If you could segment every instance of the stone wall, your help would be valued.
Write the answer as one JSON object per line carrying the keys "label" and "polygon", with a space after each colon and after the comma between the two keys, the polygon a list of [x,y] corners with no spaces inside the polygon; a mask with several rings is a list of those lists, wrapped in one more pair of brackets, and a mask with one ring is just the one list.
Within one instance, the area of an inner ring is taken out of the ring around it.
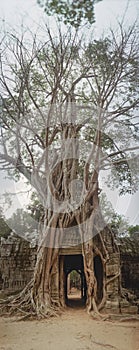
{"label": "stone wall", "polygon": [[36,255],[36,248],[31,248],[29,242],[15,235],[11,234],[7,239],[1,238],[0,245],[0,289],[10,293],[11,292],[21,290],[29,282],[32,277],[35,263]]}
{"label": "stone wall", "polygon": [[[110,235],[106,235],[105,239],[109,253],[109,259],[106,266],[107,296],[107,301],[106,306],[107,310],[111,309],[115,312],[118,312],[119,308],[121,308],[121,312],[136,312],[137,308],[134,305],[134,300],[131,307],[130,303],[124,298],[119,302],[119,291],[120,279],[121,277],[122,287],[126,288],[134,292],[139,299],[139,242],[134,242],[128,239],[120,240],[120,252],[116,249],[114,250],[113,246],[114,242],[111,242]],[[0,290],[4,290],[7,294],[21,290],[31,279],[33,275],[33,272],[36,259],[36,255],[37,247],[31,247],[29,242],[25,240],[20,237],[11,234],[7,239],[1,238],[0,245]],[[118,275],[121,266],[121,276]],[[118,276],[119,277],[115,278],[116,274]]]}
{"label": "stone wall", "polygon": [[139,240],[137,239],[125,238],[120,240],[121,242],[120,244],[121,268],[122,286],[134,292],[137,296],[138,299],[139,297]]}

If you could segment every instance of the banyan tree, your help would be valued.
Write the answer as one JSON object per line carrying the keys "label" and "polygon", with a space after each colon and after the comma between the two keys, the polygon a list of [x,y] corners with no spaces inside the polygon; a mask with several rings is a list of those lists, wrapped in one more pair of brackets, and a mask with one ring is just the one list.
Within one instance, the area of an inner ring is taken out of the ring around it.
{"label": "banyan tree", "polygon": [[96,314],[112,299],[118,305],[120,289],[120,278],[119,251],[112,231],[103,217],[99,201],[100,196],[105,187],[103,176],[106,170],[108,184],[119,188],[119,194],[131,193],[137,190],[137,124],[136,111],[139,101],[137,92],[138,86],[138,43],[135,25],[126,31],[119,25],[119,32],[115,34],[112,30],[109,36],[98,40],[88,39],[86,43],[77,30],[69,30],[63,33],[58,29],[54,36],[47,26],[45,32],[45,41],[40,43],[37,37],[28,38],[26,31],[20,38],[15,34],[5,34],[2,41],[1,60],[1,137],[0,160],[3,169],[9,172],[11,177],[18,179],[21,173],[36,193],[43,209],[43,214],[40,219],[37,258],[33,278],[21,293],[5,302],[8,309],[42,317],[52,315],[66,304],[67,290],[67,275],[73,269],[79,270],[82,277],[83,288],[86,306],[89,313]]}

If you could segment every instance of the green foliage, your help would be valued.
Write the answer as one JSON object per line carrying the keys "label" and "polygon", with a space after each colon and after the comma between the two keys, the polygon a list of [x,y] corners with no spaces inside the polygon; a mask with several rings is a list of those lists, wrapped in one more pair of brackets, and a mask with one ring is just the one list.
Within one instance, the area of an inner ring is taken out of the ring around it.
{"label": "green foliage", "polygon": [[113,215],[112,219],[110,224],[112,228],[117,230],[120,235],[124,234],[128,232],[128,223],[126,219],[125,219],[123,215],[117,214],[116,211]]}
{"label": "green foliage", "polygon": [[[85,98],[89,100],[91,97],[93,102],[97,105],[99,100],[102,110],[106,109],[108,113],[105,117],[110,118],[111,114],[113,121],[111,125],[111,131],[109,128],[109,122],[104,123],[106,132],[101,135],[101,144],[103,151],[106,151],[114,156],[109,158],[113,165],[111,168],[111,173],[108,180],[109,187],[113,189],[115,187],[119,188],[119,194],[122,195],[126,193],[133,194],[137,189],[138,177],[137,170],[139,166],[137,156],[132,151],[132,156],[126,158],[125,152],[116,152],[116,148],[121,149],[131,146],[130,140],[132,139],[132,142],[137,141],[138,129],[138,123],[134,123],[132,118],[135,111],[135,105],[138,100],[138,82],[137,84],[139,67],[137,57],[133,54],[132,60],[126,48],[126,44],[125,43],[122,47],[120,43],[116,43],[112,38],[107,37],[99,40],[95,40],[87,45],[85,54],[86,60],[86,64],[91,65],[94,76],[92,87],[92,97],[84,93]],[[92,141],[94,132],[92,130],[90,135],[88,132],[88,137]],[[123,32],[123,37],[126,43],[129,37]],[[114,115],[118,115],[115,119]]]}
{"label": "green foliage", "polygon": [[121,215],[117,214],[113,208],[111,203],[107,198],[107,197],[105,193],[102,193],[100,197],[100,205],[103,216],[106,223],[110,224],[110,225],[114,231],[115,229],[117,233],[121,235],[122,234],[124,234],[128,232],[128,228],[129,226],[128,222],[123,215]]}
{"label": "green foliage", "polygon": [[7,238],[12,230],[11,229],[6,222],[6,220],[2,212],[2,210],[0,207],[0,237],[2,237]]}
{"label": "green foliage", "polygon": [[[107,103],[108,103],[113,91],[113,86],[115,86],[115,90],[113,108],[118,107],[119,103],[121,104],[121,98],[125,104],[129,100],[131,105],[137,97],[138,74],[139,64],[137,58],[133,53],[133,57],[131,60],[128,50],[127,52],[126,42],[128,39],[126,33],[123,33],[125,43],[122,48],[120,43],[114,41],[112,36],[111,36],[97,40],[94,40],[87,45],[85,53],[86,64],[91,65],[93,69],[95,79],[97,83],[97,87],[100,91],[101,96],[104,98],[105,97],[105,93],[107,90]],[[128,121],[130,127],[131,126],[130,121]],[[112,89],[110,94],[110,88]],[[128,100],[126,99],[128,95]]]}
{"label": "green foliage", "polygon": [[15,213],[13,213],[13,215],[7,221],[9,225],[13,230],[15,232],[19,235],[23,236],[27,233],[31,233],[35,231],[33,230],[36,230],[38,226],[38,223],[31,217],[30,212],[26,211],[25,211],[22,209],[17,209]]}
{"label": "green foliage", "polygon": [[44,215],[44,209],[42,204],[41,204],[39,199],[36,193],[34,191],[33,194],[32,194],[30,203],[27,207],[28,212],[33,219],[38,222],[39,222],[40,218],[42,219]]}
{"label": "green foliage", "polygon": [[63,20],[64,24],[69,24],[77,28],[80,26],[83,21],[89,23],[89,24],[93,24],[95,20],[94,17],[94,4],[102,0],[75,0],[77,1],[71,0],[67,1],[63,0],[37,0],[38,4],[42,7],[43,7],[46,14],[50,16],[55,15],[57,15],[58,20]]}
{"label": "green foliage", "polygon": [[132,154],[133,159],[131,159],[127,161],[125,157],[124,156],[122,160],[121,161],[120,156],[116,157],[113,163],[114,165],[111,170],[111,173],[108,177],[108,187],[113,188],[113,189],[117,187],[119,190],[119,194],[122,195],[126,194],[126,193],[130,194],[134,194],[138,189],[138,174],[139,164],[139,160],[135,155],[135,159]]}
{"label": "green foliage", "polygon": [[130,226],[128,229],[128,230],[130,237],[135,238],[139,238],[139,225],[138,224],[134,226]]}
{"label": "green foliage", "polygon": [[74,287],[80,289],[81,285],[81,278],[79,273],[75,270],[73,270],[72,272],[71,270],[70,277],[70,284],[71,288]]}

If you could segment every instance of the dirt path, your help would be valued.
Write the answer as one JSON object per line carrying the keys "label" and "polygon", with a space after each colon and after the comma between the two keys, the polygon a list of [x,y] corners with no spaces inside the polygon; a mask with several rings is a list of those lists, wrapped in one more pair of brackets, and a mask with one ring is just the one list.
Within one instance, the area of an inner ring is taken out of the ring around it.
{"label": "dirt path", "polygon": [[105,321],[96,321],[87,315],[84,309],[75,309],[67,308],[67,310],[60,316],[47,321],[29,321],[13,322],[13,319],[7,318],[0,318],[0,350],[66,350],[135,350],[139,350],[139,322],[122,322],[124,323]]}

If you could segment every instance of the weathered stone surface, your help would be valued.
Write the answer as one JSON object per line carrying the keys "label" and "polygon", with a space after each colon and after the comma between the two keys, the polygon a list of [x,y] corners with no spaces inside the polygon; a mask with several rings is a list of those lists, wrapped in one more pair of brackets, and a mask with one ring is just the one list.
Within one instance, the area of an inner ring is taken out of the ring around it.
{"label": "weathered stone surface", "polygon": [[[125,290],[125,295],[119,302],[119,289],[120,277],[122,281],[122,286],[133,291],[139,296],[139,252],[135,251],[135,247],[132,252],[131,246],[126,252],[125,246],[122,245],[121,254],[115,248],[114,244],[109,235],[104,238],[108,244],[107,248],[109,253],[109,259],[106,265],[106,271],[105,271],[107,287],[106,286],[107,294],[107,300],[105,310],[111,309],[113,313],[119,312],[126,313],[137,313],[138,307],[135,303],[135,295],[131,294]],[[32,277],[36,259],[37,246],[31,247],[29,242],[19,237],[12,234],[6,239],[1,238],[0,247],[0,289],[5,291],[8,293],[20,290],[29,282]],[[64,248],[60,254],[68,255],[73,254],[81,254],[81,246],[77,246],[66,248],[66,254]],[[54,286],[52,295],[57,295],[59,286],[56,276],[59,272],[58,268],[54,273],[54,281],[53,286]],[[120,270],[120,266],[122,274],[113,279],[113,277],[117,275]]]}
{"label": "weathered stone surface", "polygon": [[122,286],[125,288],[132,290],[137,296],[139,299],[139,240],[137,239],[123,238],[125,239],[120,239],[121,244],[120,245],[120,251],[121,271],[121,276]]}
{"label": "weathered stone surface", "polygon": [[119,268],[118,264],[110,265],[108,264],[106,267],[106,276],[109,276],[107,277],[112,276],[113,276],[118,273],[119,269],[117,268]]}
{"label": "weathered stone surface", "polygon": [[121,309],[120,309],[122,314],[137,314],[138,312],[138,307],[134,305],[135,306],[132,305],[130,305],[126,307],[121,307]]}
{"label": "weathered stone surface", "polygon": [[10,292],[20,290],[29,282],[32,277],[36,258],[36,249],[34,248],[30,249],[30,243],[20,237],[11,234],[7,239],[1,238],[0,247],[0,289]]}
{"label": "weathered stone surface", "polygon": [[108,299],[106,303],[104,312],[107,313],[115,314],[119,313],[120,309],[119,308],[119,301],[120,300],[116,299],[113,301],[109,300]]}
{"label": "weathered stone surface", "polygon": [[117,300],[113,301],[107,301],[107,307],[110,308],[112,307],[115,308],[119,307],[119,301]]}

